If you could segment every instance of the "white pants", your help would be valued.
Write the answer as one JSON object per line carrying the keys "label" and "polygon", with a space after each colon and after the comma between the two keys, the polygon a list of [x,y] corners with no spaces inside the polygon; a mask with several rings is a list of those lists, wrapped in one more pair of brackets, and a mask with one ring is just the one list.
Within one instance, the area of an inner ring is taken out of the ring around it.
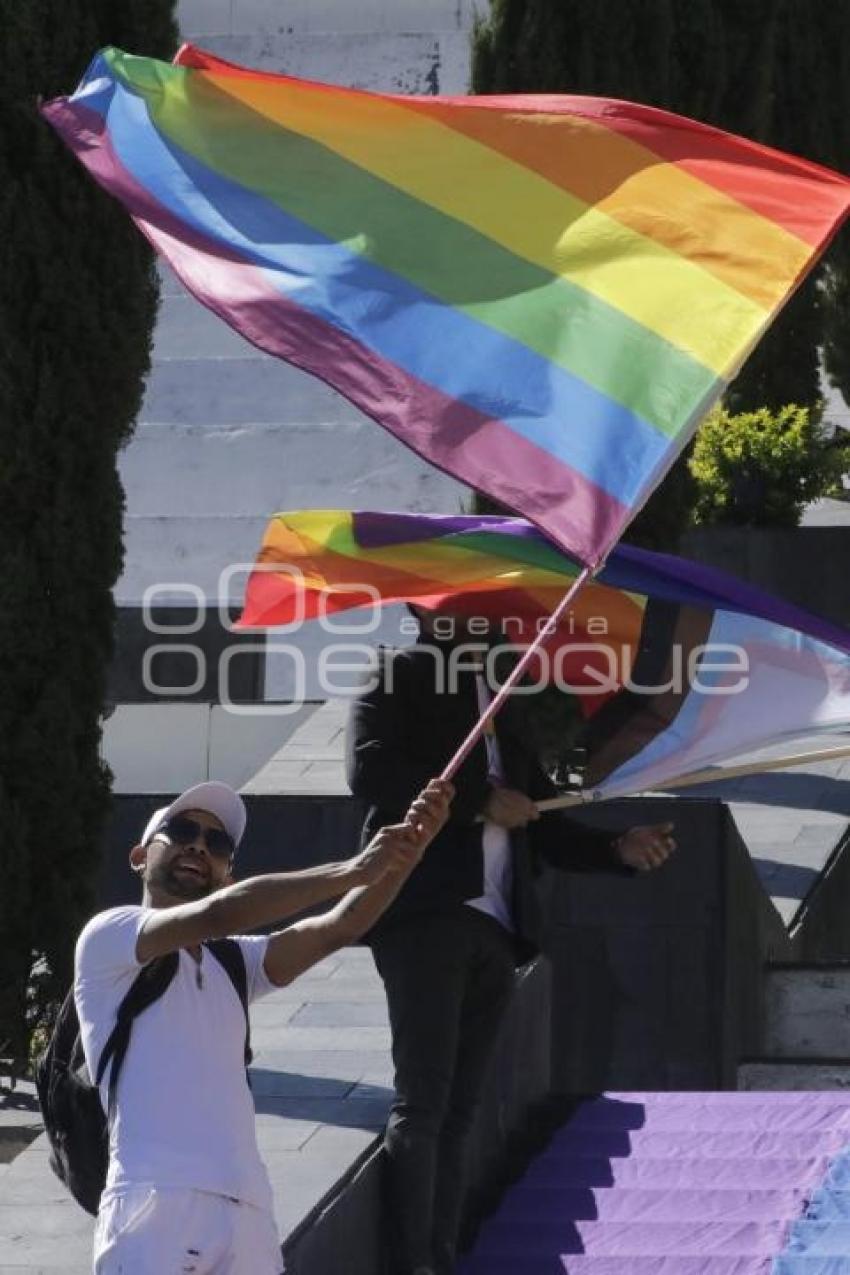
{"label": "white pants", "polygon": [[94,1275],[280,1275],[283,1265],[275,1221],[269,1212],[219,1195],[186,1189],[156,1189],[140,1186],[109,1191],[101,1201],[94,1236]]}

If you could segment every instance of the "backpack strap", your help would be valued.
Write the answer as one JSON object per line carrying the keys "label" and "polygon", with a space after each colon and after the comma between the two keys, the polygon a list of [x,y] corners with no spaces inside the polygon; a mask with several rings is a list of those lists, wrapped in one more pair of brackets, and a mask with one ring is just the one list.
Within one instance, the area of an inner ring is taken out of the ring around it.
{"label": "backpack strap", "polygon": [[[94,1084],[99,1088],[108,1064],[112,1060],[108,1093],[108,1118],[113,1117],[118,1080],[129,1043],[134,1019],[163,995],[172,982],[179,966],[179,952],[173,952],[145,964],[118,1007],[116,1024],[109,1036],[100,1057]],[[238,943],[231,939],[217,939],[204,944],[227,972],[242,1005],[246,1026],[244,1052],[246,1070],[252,1060],[247,992],[247,974],[244,957]]]}
{"label": "backpack strap", "polygon": [[246,1029],[244,1050],[245,1066],[247,1070],[253,1057],[250,1041],[250,1026],[248,1006],[247,973],[244,955],[240,946],[234,939],[226,938],[209,940],[203,944],[220,963],[229,977],[242,1005],[245,1016]]}
{"label": "backpack strap", "polygon": [[116,1024],[109,1036],[100,1057],[94,1084],[99,1088],[108,1063],[112,1060],[108,1092],[108,1117],[111,1121],[114,1111],[117,1083],[129,1043],[133,1021],[147,1008],[162,996],[174,978],[179,964],[179,952],[172,952],[145,965],[139,973],[118,1008]]}

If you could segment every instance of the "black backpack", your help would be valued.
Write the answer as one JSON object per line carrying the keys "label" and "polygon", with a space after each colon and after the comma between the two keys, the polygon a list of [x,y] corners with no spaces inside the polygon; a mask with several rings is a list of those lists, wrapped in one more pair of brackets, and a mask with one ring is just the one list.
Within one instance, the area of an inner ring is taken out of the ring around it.
{"label": "black backpack", "polygon": [[[36,1087],[46,1132],[51,1145],[50,1166],[81,1206],[96,1215],[106,1179],[108,1164],[109,1125],[114,1113],[118,1079],[130,1040],[133,1020],[165,993],[178,969],[179,953],[174,952],[145,964],[118,1007],[116,1023],[102,1051],[94,1083],[90,1077],[83,1053],[73,989],[67,995],[60,1010],[49,1043],[36,1068]],[[238,944],[229,938],[204,943],[226,971],[245,1011],[245,1067],[251,1063],[245,960]],[[104,1113],[98,1087],[112,1059],[108,1093],[108,1113]]]}

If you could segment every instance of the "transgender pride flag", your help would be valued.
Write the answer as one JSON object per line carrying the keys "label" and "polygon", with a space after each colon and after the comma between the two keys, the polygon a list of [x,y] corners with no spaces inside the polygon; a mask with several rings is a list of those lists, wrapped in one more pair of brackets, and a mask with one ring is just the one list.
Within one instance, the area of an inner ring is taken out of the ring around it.
{"label": "transgender pride flag", "polygon": [[[558,630],[543,643],[544,675],[573,696],[584,718],[583,740],[588,750],[586,788],[598,799],[637,793],[766,747],[779,748],[790,758],[799,740],[821,734],[827,744],[837,733],[850,731],[850,632],[719,571],[668,555],[618,545],[595,580],[584,588]],[[448,615],[485,616],[494,621],[493,640],[522,645],[530,643],[580,568],[526,520],[496,516],[398,514],[368,511],[316,510],[276,514],[267,527],[256,570],[249,579],[241,623],[248,627],[273,626],[362,606],[373,596],[379,606],[404,599]]]}
{"label": "transgender pride flag", "polygon": [[374,94],[245,70],[186,45],[173,66],[108,48],[96,57],[75,95],[45,104],[42,112],[98,182],[118,199],[196,297],[258,346],[322,378],[427,460],[530,519],[585,565],[596,566],[610,550],[848,213],[850,181],[836,173],[669,113],[617,101],[570,96],[414,97]]}

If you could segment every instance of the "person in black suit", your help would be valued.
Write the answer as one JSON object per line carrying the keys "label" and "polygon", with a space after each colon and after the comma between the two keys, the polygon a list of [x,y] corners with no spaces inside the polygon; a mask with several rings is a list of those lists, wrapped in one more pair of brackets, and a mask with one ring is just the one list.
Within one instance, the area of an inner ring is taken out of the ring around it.
{"label": "person in black suit", "polygon": [[[544,863],[565,869],[630,874],[659,867],[675,847],[670,824],[630,829],[620,836],[588,828],[560,812],[539,817],[535,803],[555,790],[517,730],[516,705],[509,700],[483,741],[479,741],[454,777],[456,792],[449,819],[393,903],[367,937],[388,997],[396,1091],[386,1130],[388,1214],[392,1231],[393,1275],[448,1275],[453,1269],[464,1200],[466,1148],[486,1067],[513,984],[515,968],[539,950],[543,938],[534,882]],[[353,793],[368,804],[363,833],[365,841],[384,825],[395,823],[430,776],[440,772],[478,718],[490,694],[480,671],[486,643],[471,651],[467,632],[449,641],[435,637],[435,619],[415,610],[423,632],[415,648],[379,651],[373,684],[353,705],[347,739],[347,776]]]}

